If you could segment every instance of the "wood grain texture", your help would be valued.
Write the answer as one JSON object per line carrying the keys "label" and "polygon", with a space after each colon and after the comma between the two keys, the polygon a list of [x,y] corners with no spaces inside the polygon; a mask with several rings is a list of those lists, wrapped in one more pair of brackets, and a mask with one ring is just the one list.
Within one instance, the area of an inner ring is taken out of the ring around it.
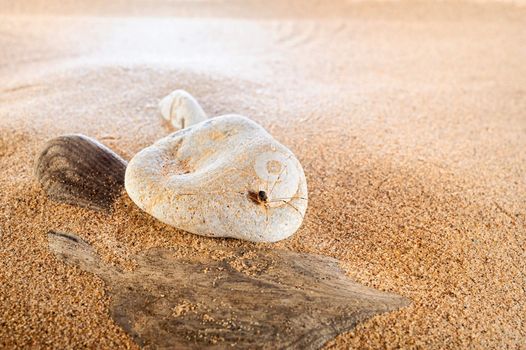
{"label": "wood grain texture", "polygon": [[102,262],[92,248],[77,236],[51,231],[48,235],[50,249],[60,258],[100,277],[105,281],[111,300],[111,316],[139,345],[148,348],[200,349],[204,348],[217,349],[229,348],[244,349],[318,349],[327,341],[340,333],[350,330],[358,323],[376,314],[393,310],[410,304],[406,298],[365,287],[349,280],[339,268],[337,260],[328,257],[277,250],[217,247],[212,254],[180,253],[186,249],[151,249],[135,257],[138,265],[132,272],[121,271]]}
{"label": "wood grain texture", "polygon": [[127,163],[119,156],[111,150],[94,139],[79,134],[60,136],[47,142],[37,159],[35,169],[35,175],[48,197],[56,201],[98,210],[108,210],[114,200],[121,192],[124,186],[124,176]]}

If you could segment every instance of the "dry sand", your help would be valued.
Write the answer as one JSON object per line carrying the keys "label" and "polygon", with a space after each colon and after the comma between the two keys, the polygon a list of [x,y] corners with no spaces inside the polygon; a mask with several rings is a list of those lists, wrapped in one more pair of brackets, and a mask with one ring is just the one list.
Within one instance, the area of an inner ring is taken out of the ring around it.
{"label": "dry sand", "polygon": [[[377,316],[327,344],[328,348],[526,348],[526,8],[517,2],[434,3],[320,2],[285,2],[198,1],[113,2],[105,7],[104,2],[40,1],[15,2],[0,0],[0,317],[0,347],[86,347],[136,348],[132,341],[108,316],[108,299],[98,278],[57,261],[47,248],[46,231],[54,229],[78,234],[94,245],[108,262],[133,269],[131,254],[153,247],[189,246],[204,251],[219,241],[195,236],[163,225],[139,210],[124,194],[109,215],[47,201],[32,175],[33,160],[46,139],[66,133],[82,133],[97,138],[129,160],[133,154],[169,132],[160,121],[156,106],[159,99],[175,88],[185,88],[199,99],[209,115],[237,112],[255,119],[295,152],[304,166],[310,188],[310,205],[302,228],[290,239],[272,246],[296,251],[318,253],[339,258],[349,277],[363,284],[409,297],[413,305],[399,311]],[[225,245],[251,245],[236,240],[218,240]]]}

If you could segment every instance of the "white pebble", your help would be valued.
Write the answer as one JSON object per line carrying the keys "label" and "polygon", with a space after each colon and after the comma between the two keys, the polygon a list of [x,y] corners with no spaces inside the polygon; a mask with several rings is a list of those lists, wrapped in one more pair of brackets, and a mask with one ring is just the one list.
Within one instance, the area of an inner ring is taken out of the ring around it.
{"label": "white pebble", "polygon": [[177,129],[182,129],[198,123],[207,119],[207,117],[204,111],[194,97],[184,90],[175,90],[160,101],[159,106],[160,112],[162,117],[169,122]]}
{"label": "white pebble", "polygon": [[274,242],[288,237],[295,233],[301,225],[307,206],[307,185],[302,166],[292,152],[277,141],[259,125],[244,116],[228,115],[210,119],[174,133],[160,140],[136,154],[127,166],[125,184],[128,195],[140,208],[165,223],[195,234],[217,237],[232,237],[257,242]]}

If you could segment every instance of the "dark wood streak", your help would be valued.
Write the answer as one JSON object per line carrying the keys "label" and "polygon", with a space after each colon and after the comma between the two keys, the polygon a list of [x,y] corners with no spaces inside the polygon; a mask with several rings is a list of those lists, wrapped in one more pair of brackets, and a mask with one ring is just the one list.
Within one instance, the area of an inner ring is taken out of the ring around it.
{"label": "dark wood streak", "polygon": [[113,151],[96,140],[80,134],[57,137],[47,142],[37,159],[35,169],[35,175],[48,197],[56,201],[62,202],[98,210],[108,210],[114,200],[121,192],[124,186],[124,176],[127,163]]}
{"label": "dark wood streak", "polygon": [[155,248],[134,257],[139,266],[133,271],[121,271],[103,262],[89,245],[77,237],[71,239],[69,234],[50,232],[48,236],[50,249],[63,261],[73,264],[102,278],[111,297],[111,317],[142,347],[160,349],[318,349],[327,341],[341,333],[350,330],[358,323],[376,314],[393,310],[410,304],[406,298],[366,287],[349,280],[338,266],[338,261],[329,257],[278,250],[254,248],[230,248],[219,245],[213,248],[220,258],[215,258],[189,250],[184,254],[177,254],[177,250]]}

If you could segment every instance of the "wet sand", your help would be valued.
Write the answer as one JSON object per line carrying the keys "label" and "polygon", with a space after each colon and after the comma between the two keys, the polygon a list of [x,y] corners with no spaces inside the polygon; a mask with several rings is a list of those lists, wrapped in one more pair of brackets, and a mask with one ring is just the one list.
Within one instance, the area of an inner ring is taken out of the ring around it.
{"label": "wet sand", "polygon": [[192,92],[210,116],[237,112],[258,121],[295,153],[303,164],[309,186],[309,206],[303,226],[292,238],[269,246],[339,258],[348,276],[361,284],[408,297],[414,302],[408,308],[375,317],[327,344],[327,348],[525,348],[526,330],[526,32],[526,8],[518,2],[433,3],[321,2],[264,3],[260,2],[157,2],[147,5],[138,0],[127,6],[117,2],[107,8],[95,1],[76,6],[67,1],[55,2],[31,1],[20,5],[0,1],[0,285],[0,347],[75,347],[137,348],[108,315],[108,298],[99,279],[57,260],[48,250],[46,234],[49,230],[72,232],[92,243],[107,262],[126,269],[134,268],[133,254],[154,247],[190,246],[203,253],[218,242],[226,246],[250,246],[245,242],[198,237],[167,226],[142,213],[123,193],[110,215],[48,201],[34,180],[32,171],[35,158],[46,139],[70,132],[94,136],[127,159],[170,131],[160,121],[156,102],[176,87]]}

